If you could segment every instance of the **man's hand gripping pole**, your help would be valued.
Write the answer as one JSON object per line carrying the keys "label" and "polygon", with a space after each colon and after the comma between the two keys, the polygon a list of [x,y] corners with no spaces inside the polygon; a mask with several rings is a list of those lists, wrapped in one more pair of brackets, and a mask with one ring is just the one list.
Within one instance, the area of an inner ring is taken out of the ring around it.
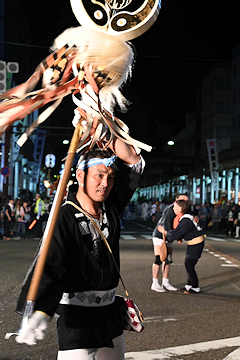
{"label": "man's hand gripping pole", "polygon": [[54,229],[56,224],[57,219],[61,204],[64,197],[67,184],[70,176],[73,159],[82,136],[83,132],[82,119],[81,120],[76,127],[69,147],[68,154],[65,161],[64,171],[60,179],[59,183],[54,199],[53,203],[46,226],[44,233],[39,255],[28,292],[22,320],[20,326],[19,332],[8,333],[5,335],[5,339],[9,339],[11,335],[23,335],[27,328],[29,320],[33,313],[34,304],[45,264]]}

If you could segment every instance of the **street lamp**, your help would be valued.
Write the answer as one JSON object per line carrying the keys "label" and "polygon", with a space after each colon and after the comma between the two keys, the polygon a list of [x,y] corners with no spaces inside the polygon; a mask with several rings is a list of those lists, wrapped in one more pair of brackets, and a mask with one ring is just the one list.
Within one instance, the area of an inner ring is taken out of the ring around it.
{"label": "street lamp", "polygon": [[48,181],[50,180],[44,180],[43,183],[46,189],[47,188],[48,189],[51,185],[52,184]]}
{"label": "street lamp", "polygon": [[167,145],[172,146],[175,144],[173,140],[169,140],[167,143]]}

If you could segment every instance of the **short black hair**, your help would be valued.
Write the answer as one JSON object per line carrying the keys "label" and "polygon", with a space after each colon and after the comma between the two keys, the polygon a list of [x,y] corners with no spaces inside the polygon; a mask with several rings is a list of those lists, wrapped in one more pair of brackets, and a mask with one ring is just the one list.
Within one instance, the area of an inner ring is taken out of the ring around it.
{"label": "short black hair", "polygon": [[184,214],[185,214],[189,212],[189,201],[181,200],[176,200],[177,205],[181,207],[183,215]]}
{"label": "short black hair", "polygon": [[180,196],[187,196],[188,198],[188,194],[186,193],[177,193],[176,197],[175,198],[176,201]]}

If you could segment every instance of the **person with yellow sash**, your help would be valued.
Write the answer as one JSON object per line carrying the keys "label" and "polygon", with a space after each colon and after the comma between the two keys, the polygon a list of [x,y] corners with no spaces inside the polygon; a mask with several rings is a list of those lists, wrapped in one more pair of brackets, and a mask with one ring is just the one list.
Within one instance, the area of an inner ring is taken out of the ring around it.
{"label": "person with yellow sash", "polygon": [[37,238],[41,238],[43,234],[42,226],[43,220],[43,216],[45,212],[45,207],[44,202],[41,198],[40,194],[36,194],[36,201],[34,209],[34,213],[36,217],[37,222],[36,225],[36,236]]}
{"label": "person with yellow sash", "polygon": [[174,213],[180,217],[178,226],[174,229],[168,231],[164,229],[164,226],[160,225],[158,227],[158,231],[165,234],[167,237],[169,242],[183,238],[188,244],[186,253],[185,264],[188,279],[187,283],[183,289],[185,293],[191,293],[195,294],[200,292],[200,289],[197,275],[195,270],[195,266],[201,256],[204,246],[204,236],[202,228],[199,223],[195,221],[193,216],[188,214],[189,208],[189,203],[184,200],[176,200],[174,204]]}

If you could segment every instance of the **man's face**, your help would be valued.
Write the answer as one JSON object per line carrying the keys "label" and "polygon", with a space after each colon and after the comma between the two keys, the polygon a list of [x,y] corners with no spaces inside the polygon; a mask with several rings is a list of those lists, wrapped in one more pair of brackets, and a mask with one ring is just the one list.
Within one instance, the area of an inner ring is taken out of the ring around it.
{"label": "man's face", "polygon": [[114,184],[115,174],[115,170],[111,167],[106,167],[106,166],[102,164],[100,165],[93,166],[87,169],[89,170],[85,176],[84,186],[85,188],[85,192],[91,200],[98,202],[101,202],[106,200]]}

